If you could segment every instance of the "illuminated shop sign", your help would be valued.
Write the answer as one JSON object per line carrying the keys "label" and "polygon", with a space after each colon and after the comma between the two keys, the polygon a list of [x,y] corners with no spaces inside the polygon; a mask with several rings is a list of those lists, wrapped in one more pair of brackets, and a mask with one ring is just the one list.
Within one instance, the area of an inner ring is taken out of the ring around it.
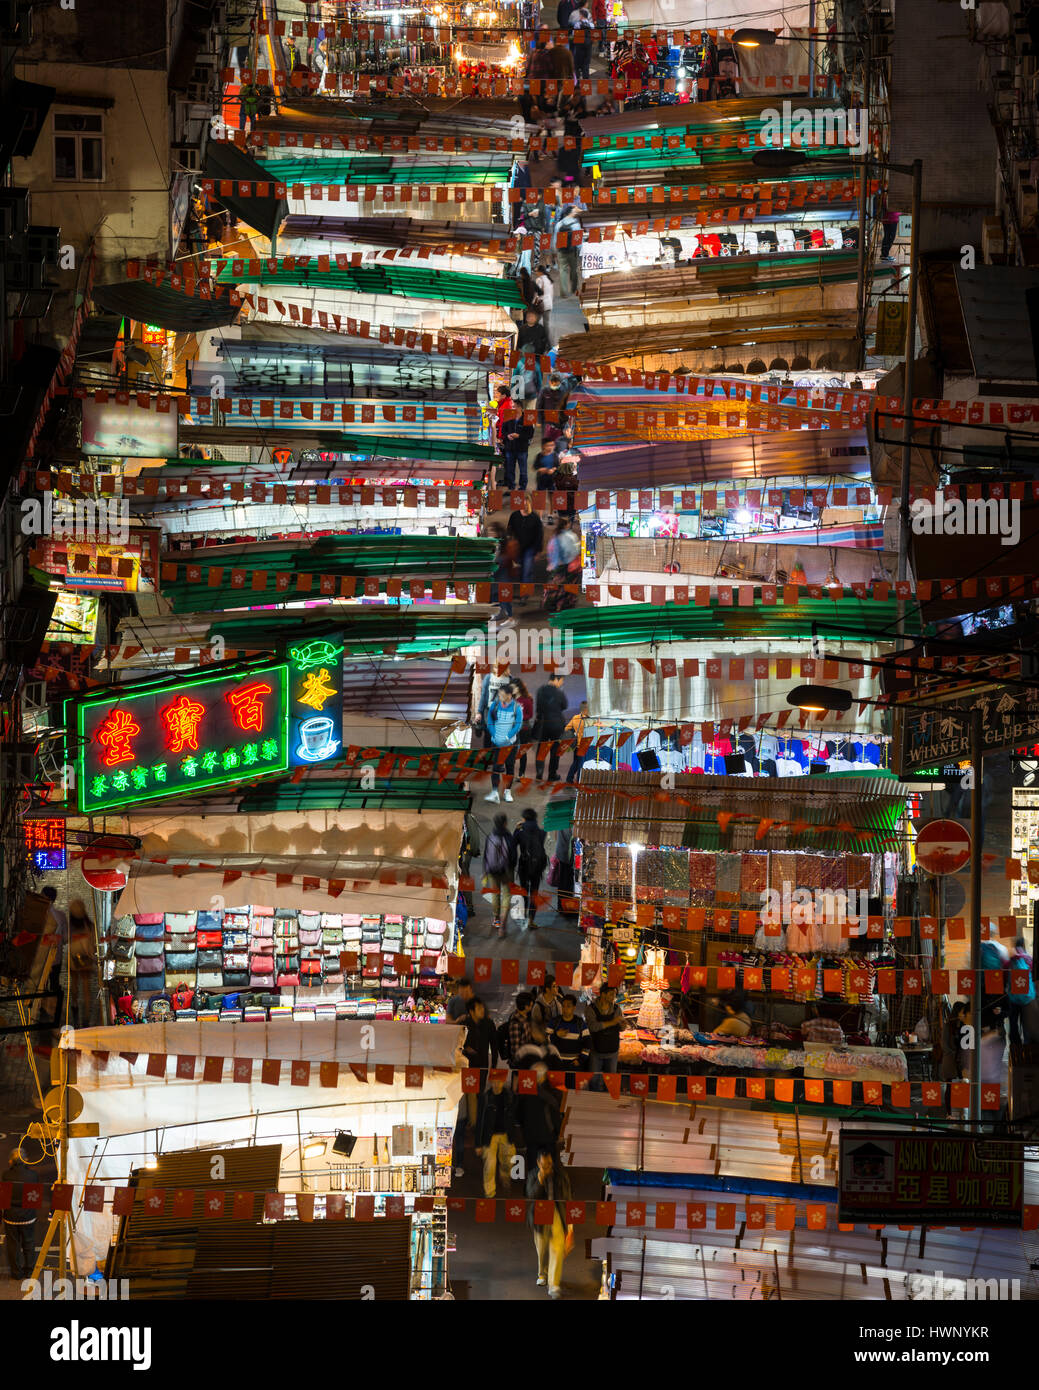
{"label": "illuminated shop sign", "polygon": [[289,691],[289,760],[292,766],[306,766],[326,761],[336,756],[341,748],[343,711],[343,647],[328,640],[316,639],[288,649]]}
{"label": "illuminated shop sign", "polygon": [[25,820],[24,825],[26,848],[36,867],[41,870],[61,870],[67,868],[66,829],[64,819],[45,818]]}
{"label": "illuminated shop sign", "polygon": [[282,663],[235,672],[177,680],[136,693],[131,686],[76,705],[74,717],[78,810],[88,813],[240,782],[258,774],[285,770],[289,764],[288,668]]}

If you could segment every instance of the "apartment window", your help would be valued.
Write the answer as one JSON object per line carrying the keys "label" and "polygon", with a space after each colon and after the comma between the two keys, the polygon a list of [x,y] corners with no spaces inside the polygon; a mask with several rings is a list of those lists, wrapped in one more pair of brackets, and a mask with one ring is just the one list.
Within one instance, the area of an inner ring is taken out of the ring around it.
{"label": "apartment window", "polygon": [[54,167],[56,180],[72,182],[102,181],[104,176],[103,114],[55,113],[54,118]]}

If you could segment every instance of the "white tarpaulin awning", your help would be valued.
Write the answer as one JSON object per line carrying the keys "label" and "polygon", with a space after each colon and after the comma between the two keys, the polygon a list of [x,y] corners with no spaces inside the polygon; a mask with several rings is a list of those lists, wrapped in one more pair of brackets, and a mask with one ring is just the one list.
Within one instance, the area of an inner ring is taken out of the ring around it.
{"label": "white tarpaulin awning", "polygon": [[[105,817],[105,830],[140,838],[142,859],[132,862],[130,881],[116,904],[116,915],[208,908],[214,899],[223,899],[223,909],[250,905],[332,912],[395,912],[450,921],[464,817],[461,812],[445,812],[432,817],[415,812],[360,809],[269,813],[159,816],[154,813]],[[277,884],[277,874],[298,878],[304,875],[322,880],[318,887],[302,891],[298,883]],[[335,896],[327,890],[328,879],[346,880],[347,888]],[[379,872],[394,869],[399,882],[380,885]],[[410,869],[422,873],[422,884],[408,885],[402,881]],[[212,870],[177,873],[184,865],[213,864]],[[432,876],[447,880],[447,888],[432,886]],[[241,877],[225,883],[227,872],[240,872]]]}
{"label": "white tarpaulin awning", "polygon": [[[629,659],[630,678],[622,681],[611,674],[614,652],[582,650],[586,672],[590,658],[607,657],[604,677],[585,677],[590,716],[594,719],[615,719],[645,723],[647,719],[721,722],[771,713],[775,716],[790,709],[786,696],[798,682],[799,660],[813,656],[811,639],[743,640],[714,639],[655,645],[643,644],[624,645],[622,654]],[[841,718],[828,713],[822,721],[812,716],[811,731],[820,729],[880,733],[881,719],[877,707],[870,703],[860,715],[856,702],[876,699],[876,678],[873,667],[865,666],[861,678],[848,678],[848,667],[842,664],[836,684],[851,692],[853,705]],[[753,680],[707,679],[705,662],[719,658],[726,673],[730,658],[744,659],[746,672],[752,672],[754,658],[769,658],[769,677]],[[883,649],[879,644],[861,643],[849,648],[831,642],[826,653],[848,661],[881,659]],[[700,675],[686,679],[681,676],[683,660],[696,658],[700,663]],[[666,678],[661,673],[661,661],[666,658],[676,659],[679,676]],[[792,659],[791,673],[783,678],[778,675],[777,660]],[[638,658],[653,660],[658,664],[654,673],[645,670]],[[799,727],[795,716],[790,733]]]}
{"label": "white tarpaulin awning", "polygon": [[167,1055],[200,1057],[280,1059],[286,1061],[330,1061],[402,1066],[453,1067],[462,1032],[461,1026],[348,1020],[282,1020],[264,1023],[192,1022],[148,1023],[132,1027],[116,1026],[72,1030],[63,1036],[63,1046],[75,1051],[117,1054],[130,1050],[141,1055]]}

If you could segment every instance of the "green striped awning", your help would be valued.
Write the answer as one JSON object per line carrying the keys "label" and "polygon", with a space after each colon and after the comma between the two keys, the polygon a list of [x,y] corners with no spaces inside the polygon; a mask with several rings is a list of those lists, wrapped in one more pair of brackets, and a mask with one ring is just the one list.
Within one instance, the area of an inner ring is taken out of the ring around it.
{"label": "green striped awning", "polygon": [[[312,267],[272,271],[265,269],[265,262],[244,261],[242,273],[234,274],[229,266],[219,270],[215,278],[221,284],[255,283],[262,286],[308,287],[326,292],[335,291],[365,295],[394,295],[420,300],[433,300],[453,303],[518,308],[523,303],[517,283],[500,275],[492,276],[395,265],[372,265],[322,271]],[[249,269],[256,264],[260,269]]]}

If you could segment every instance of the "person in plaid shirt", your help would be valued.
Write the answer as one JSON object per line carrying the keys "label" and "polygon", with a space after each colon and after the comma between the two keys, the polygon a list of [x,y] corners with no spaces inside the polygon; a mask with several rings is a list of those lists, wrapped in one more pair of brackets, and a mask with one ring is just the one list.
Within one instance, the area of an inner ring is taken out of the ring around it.
{"label": "person in plaid shirt", "polygon": [[530,1014],[535,997],[529,992],[521,992],[516,999],[515,1010],[508,1023],[509,1046],[509,1058],[514,1067],[525,1049],[529,1049],[533,1043]]}

